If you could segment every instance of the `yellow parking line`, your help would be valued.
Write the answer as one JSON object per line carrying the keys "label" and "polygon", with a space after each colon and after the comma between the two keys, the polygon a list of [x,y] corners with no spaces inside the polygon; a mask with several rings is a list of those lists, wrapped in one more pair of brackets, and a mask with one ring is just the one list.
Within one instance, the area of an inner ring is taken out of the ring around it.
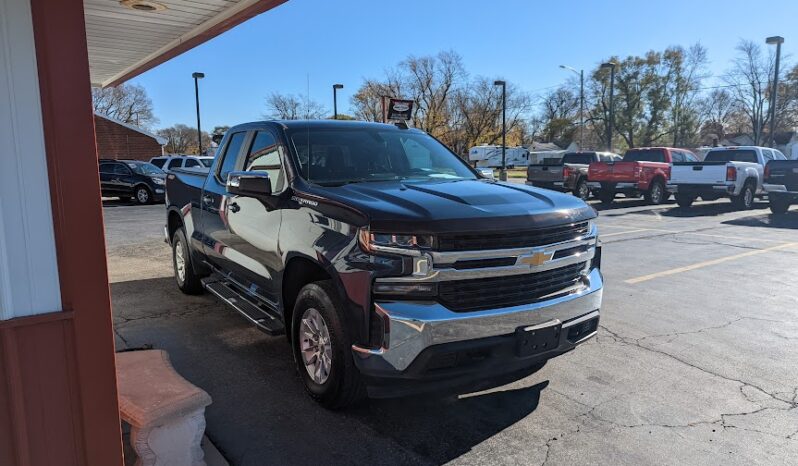
{"label": "yellow parking line", "polygon": [[631,284],[635,284],[661,277],[672,275],[693,270],[723,263],[747,257],[790,247],[798,246],[798,243],[793,242],[762,249],[750,251],[743,253],[698,263],[686,266],[663,271],[650,274],[626,280],[625,283]]}
{"label": "yellow parking line", "polygon": [[599,234],[600,238],[604,238],[617,235],[635,233],[639,232],[652,231],[652,229],[636,229],[634,230],[623,231],[604,234]]}

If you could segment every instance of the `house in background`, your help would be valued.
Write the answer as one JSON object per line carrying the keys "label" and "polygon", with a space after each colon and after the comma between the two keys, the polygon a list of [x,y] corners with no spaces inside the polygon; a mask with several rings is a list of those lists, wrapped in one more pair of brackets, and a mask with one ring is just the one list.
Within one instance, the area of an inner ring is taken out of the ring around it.
{"label": "house in background", "polygon": [[99,113],[94,113],[94,121],[98,157],[106,159],[127,159],[147,161],[154,157],[164,154],[163,146],[167,143],[166,139],[151,133],[143,129]]}

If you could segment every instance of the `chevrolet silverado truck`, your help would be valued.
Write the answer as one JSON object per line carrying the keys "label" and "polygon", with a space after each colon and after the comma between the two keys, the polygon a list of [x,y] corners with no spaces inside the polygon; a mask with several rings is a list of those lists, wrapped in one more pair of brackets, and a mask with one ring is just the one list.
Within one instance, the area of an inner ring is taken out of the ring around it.
{"label": "chevrolet silverado truck", "polygon": [[798,160],[789,160],[775,159],[768,162],[764,170],[764,189],[767,193],[771,211],[775,214],[782,214],[787,212],[792,204],[798,202]]}
{"label": "chevrolet silverado truck", "polygon": [[606,152],[582,151],[565,153],[559,164],[537,164],[529,165],[527,171],[527,185],[541,187],[565,192],[569,192],[586,201],[590,195],[591,191],[588,185],[588,170],[591,162],[615,162],[620,160],[621,156],[617,154]]}
{"label": "chevrolet silverado truck", "polygon": [[208,175],[176,168],[167,175],[167,218],[165,236],[171,246],[176,285],[187,294],[209,292],[269,335],[286,334],[300,378],[309,395],[329,409],[347,406],[365,396],[392,397],[428,391],[464,392],[507,383],[539,370],[548,360],[575,348],[596,334],[602,297],[601,252],[594,220],[596,212],[575,196],[484,178],[434,138],[419,130],[385,124],[333,121],[262,121],[235,126],[226,133]]}
{"label": "chevrolet silverado truck", "polygon": [[763,185],[764,165],[771,160],[783,160],[787,159],[779,151],[768,148],[752,146],[742,146],[740,147],[716,147],[707,152],[703,162],[674,162],[668,187],[668,191],[674,194],[680,207],[687,208],[699,197],[703,200],[711,201],[724,197],[729,197],[737,209],[752,209],[755,197],[766,195]]}
{"label": "chevrolet silverado truck", "polygon": [[590,164],[588,173],[589,187],[596,192],[602,203],[612,203],[617,193],[621,193],[628,197],[638,197],[642,195],[648,203],[657,205],[667,201],[670,196],[666,189],[667,183],[670,177],[672,163],[678,161],[698,161],[697,157],[689,150],[664,147],[649,147],[628,149],[620,162],[594,162]]}

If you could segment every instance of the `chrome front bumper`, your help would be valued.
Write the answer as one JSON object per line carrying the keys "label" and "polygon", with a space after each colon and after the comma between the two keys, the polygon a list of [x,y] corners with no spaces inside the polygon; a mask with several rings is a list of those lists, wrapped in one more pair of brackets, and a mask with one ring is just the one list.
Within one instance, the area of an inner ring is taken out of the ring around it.
{"label": "chrome front bumper", "polygon": [[[563,330],[599,315],[603,290],[603,279],[599,269],[594,268],[584,278],[582,287],[568,295],[531,304],[473,312],[455,312],[436,302],[382,301],[375,302],[375,309],[387,321],[389,330],[387,344],[378,349],[364,348],[354,345],[353,350],[355,357],[363,359],[362,364],[380,371],[404,371],[427,348],[436,345],[511,334],[519,327],[543,324],[557,320],[563,323]],[[594,332],[577,341],[580,343],[594,336]]]}

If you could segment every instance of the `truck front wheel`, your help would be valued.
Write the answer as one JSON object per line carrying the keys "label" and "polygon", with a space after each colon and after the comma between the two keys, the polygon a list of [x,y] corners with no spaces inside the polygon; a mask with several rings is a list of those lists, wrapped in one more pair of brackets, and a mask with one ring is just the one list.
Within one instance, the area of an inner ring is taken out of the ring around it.
{"label": "truck front wheel", "polygon": [[200,278],[195,272],[191,260],[191,256],[189,247],[183,227],[177,229],[172,238],[172,254],[174,274],[178,287],[183,293],[193,295],[202,294],[203,288]]}
{"label": "truck front wheel", "polygon": [[331,409],[343,408],[357,403],[365,394],[365,390],[351,353],[352,340],[339,312],[343,307],[330,281],[326,280],[309,284],[302,288],[297,298],[293,313],[292,338],[292,347],[297,370],[306,390],[311,397],[325,407]]}

